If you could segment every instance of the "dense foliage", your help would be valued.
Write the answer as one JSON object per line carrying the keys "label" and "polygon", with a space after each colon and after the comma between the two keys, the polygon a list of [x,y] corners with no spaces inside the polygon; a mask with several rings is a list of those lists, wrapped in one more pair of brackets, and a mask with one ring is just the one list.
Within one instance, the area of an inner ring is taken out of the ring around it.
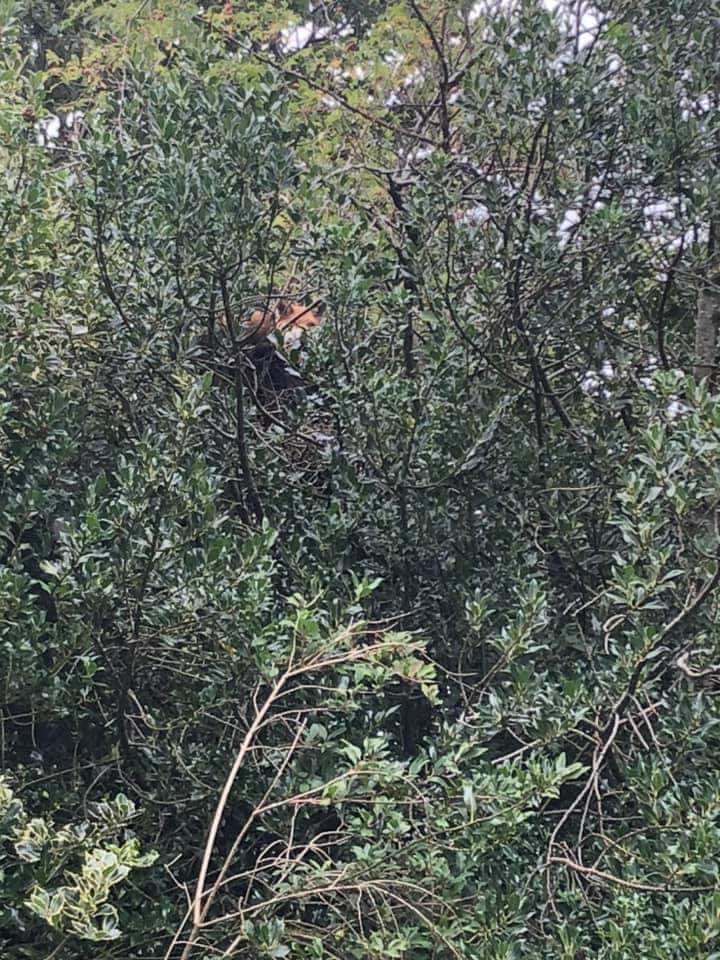
{"label": "dense foliage", "polygon": [[[714,357],[718,311],[720,8],[693,0],[581,3],[342,0],[332,3],[39,2],[0,5],[0,678],[0,951],[19,960],[208,960],[212,957],[446,960],[720,959],[720,704],[720,423]],[[282,297],[320,310],[325,322],[294,351],[276,341],[263,355],[245,332],[247,316]],[[268,361],[294,386],[274,393],[261,378]]]}

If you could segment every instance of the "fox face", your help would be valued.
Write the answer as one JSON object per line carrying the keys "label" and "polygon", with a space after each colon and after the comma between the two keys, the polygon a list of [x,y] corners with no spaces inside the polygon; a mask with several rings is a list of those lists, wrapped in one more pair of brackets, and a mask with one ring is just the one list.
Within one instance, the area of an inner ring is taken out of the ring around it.
{"label": "fox face", "polygon": [[286,350],[292,350],[298,347],[304,334],[321,325],[322,321],[311,308],[281,299],[273,309],[254,311],[243,328],[244,336],[249,338],[248,342],[255,343],[276,333],[281,335],[283,345]]}

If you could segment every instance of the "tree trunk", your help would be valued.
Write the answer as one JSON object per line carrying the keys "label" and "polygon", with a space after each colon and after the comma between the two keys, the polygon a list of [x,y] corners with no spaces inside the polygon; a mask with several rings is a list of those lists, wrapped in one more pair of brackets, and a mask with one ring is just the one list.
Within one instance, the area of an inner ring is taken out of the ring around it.
{"label": "tree trunk", "polygon": [[699,293],[698,299],[695,332],[695,357],[694,374],[697,381],[707,377],[713,385],[717,379],[718,341],[718,326],[720,322],[720,259],[716,256],[711,260],[705,281]]}

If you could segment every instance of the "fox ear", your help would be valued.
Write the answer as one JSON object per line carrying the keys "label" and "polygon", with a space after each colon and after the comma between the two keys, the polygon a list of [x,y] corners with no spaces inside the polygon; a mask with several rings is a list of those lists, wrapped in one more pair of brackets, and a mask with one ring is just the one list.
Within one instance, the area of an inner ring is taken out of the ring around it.
{"label": "fox ear", "polygon": [[292,304],[287,300],[282,298],[277,301],[276,310],[279,316],[283,317],[292,311]]}

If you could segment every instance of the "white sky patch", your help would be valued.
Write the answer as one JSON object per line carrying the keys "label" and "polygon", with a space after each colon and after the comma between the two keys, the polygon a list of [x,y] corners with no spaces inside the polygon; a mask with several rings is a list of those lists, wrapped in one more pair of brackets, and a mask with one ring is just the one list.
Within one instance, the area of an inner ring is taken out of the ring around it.
{"label": "white sky patch", "polygon": [[464,224],[470,226],[480,226],[489,220],[489,209],[483,204],[479,203],[467,210],[457,214],[456,219],[458,223]]}
{"label": "white sky patch", "polygon": [[405,56],[401,53],[397,51],[391,51],[384,56],[384,62],[390,67],[394,69],[401,65],[405,59]]}
{"label": "white sky patch", "polygon": [[574,49],[572,43],[568,43],[565,48],[550,64],[549,67],[557,73],[561,73],[567,65],[571,63],[574,59]]}
{"label": "white sky patch", "polygon": [[580,20],[580,28],[578,38],[578,50],[582,51],[596,41],[599,32],[601,28],[601,23],[599,13],[593,8],[587,8],[582,12]]}
{"label": "white sky patch", "polygon": [[597,393],[600,386],[600,379],[594,371],[588,371],[581,380],[580,385],[581,389],[588,395],[593,395]]}
{"label": "white sky patch", "polygon": [[677,236],[668,241],[668,249],[671,251],[676,251],[682,242],[686,246],[690,244],[699,243],[703,245],[707,245],[709,238],[709,228],[707,224],[694,224],[685,231],[681,236]]}
{"label": "white sky patch", "polygon": [[698,119],[705,117],[712,110],[712,101],[709,94],[705,93],[693,101],[684,94],[680,94],[681,116],[683,120],[687,120],[692,116]]}
{"label": "white sky patch", "polygon": [[422,79],[423,75],[421,68],[415,68],[407,75],[403,81],[403,86],[406,88],[410,86],[414,83]]}
{"label": "white sky patch", "polygon": [[575,209],[570,209],[565,212],[562,220],[559,225],[556,234],[561,247],[565,246],[570,238],[571,232],[576,225],[580,222],[580,212]]}
{"label": "white sky patch", "polygon": [[638,382],[646,389],[650,391],[655,391],[655,386],[654,373],[659,369],[660,365],[659,358],[653,355],[649,355],[645,360],[645,364],[642,376],[638,377]]}
{"label": "white sky patch", "polygon": [[576,53],[580,53],[595,43],[602,28],[602,22],[600,12],[591,3],[581,4],[578,17],[578,4],[573,0],[541,0],[546,10],[557,15],[561,24],[567,33],[567,38],[565,47],[551,65],[556,72],[562,72],[566,65],[575,59]]}
{"label": "white sky patch", "polygon": [[313,24],[310,22],[302,24],[295,24],[280,31],[280,40],[285,50],[290,51],[295,51],[300,49],[305,46],[313,34]]}
{"label": "white sky patch", "polygon": [[580,386],[584,393],[590,396],[605,394],[604,386],[616,377],[616,371],[614,365],[608,360],[604,361],[599,370],[587,370],[580,382]]}
{"label": "white sky patch", "polygon": [[685,403],[677,399],[671,399],[668,403],[666,409],[666,414],[670,420],[675,420],[687,412],[689,408]]}
{"label": "white sky patch", "polygon": [[614,54],[607,57],[607,65],[609,77],[613,77],[621,71],[624,65],[620,57]]}
{"label": "white sky patch", "polygon": [[541,96],[528,102],[527,109],[528,116],[533,119],[539,119],[546,114],[547,102],[545,96]]}
{"label": "white sky patch", "polygon": [[512,0],[478,0],[471,9],[467,17],[467,21],[470,25],[482,17],[499,11],[510,12],[514,8],[515,4]]}
{"label": "white sky patch", "polygon": [[59,137],[61,129],[61,120],[56,114],[39,121],[36,125],[37,137],[37,143],[42,146],[48,146],[53,144],[55,140]]}
{"label": "white sky patch", "polygon": [[79,135],[85,115],[82,110],[72,110],[64,115],[55,113],[35,123],[35,138],[39,147],[52,147],[64,129],[72,131],[74,136]]}
{"label": "white sky patch", "polygon": [[602,181],[595,179],[589,183],[586,191],[586,195],[592,207],[597,208],[604,206],[600,198],[603,188]]}
{"label": "white sky patch", "polygon": [[417,148],[409,153],[407,157],[408,164],[418,163],[432,155],[435,148],[423,146]]}
{"label": "white sky patch", "polygon": [[319,27],[310,21],[293,24],[280,31],[280,41],[285,52],[295,52],[305,47],[311,38],[323,38],[332,33],[339,38],[346,37],[352,34],[353,30],[350,24],[338,28],[331,24]]}
{"label": "white sky patch", "polygon": [[674,212],[674,206],[671,201],[664,199],[657,199],[643,207],[643,213],[648,224],[652,225],[659,222],[667,222],[673,218]]}

